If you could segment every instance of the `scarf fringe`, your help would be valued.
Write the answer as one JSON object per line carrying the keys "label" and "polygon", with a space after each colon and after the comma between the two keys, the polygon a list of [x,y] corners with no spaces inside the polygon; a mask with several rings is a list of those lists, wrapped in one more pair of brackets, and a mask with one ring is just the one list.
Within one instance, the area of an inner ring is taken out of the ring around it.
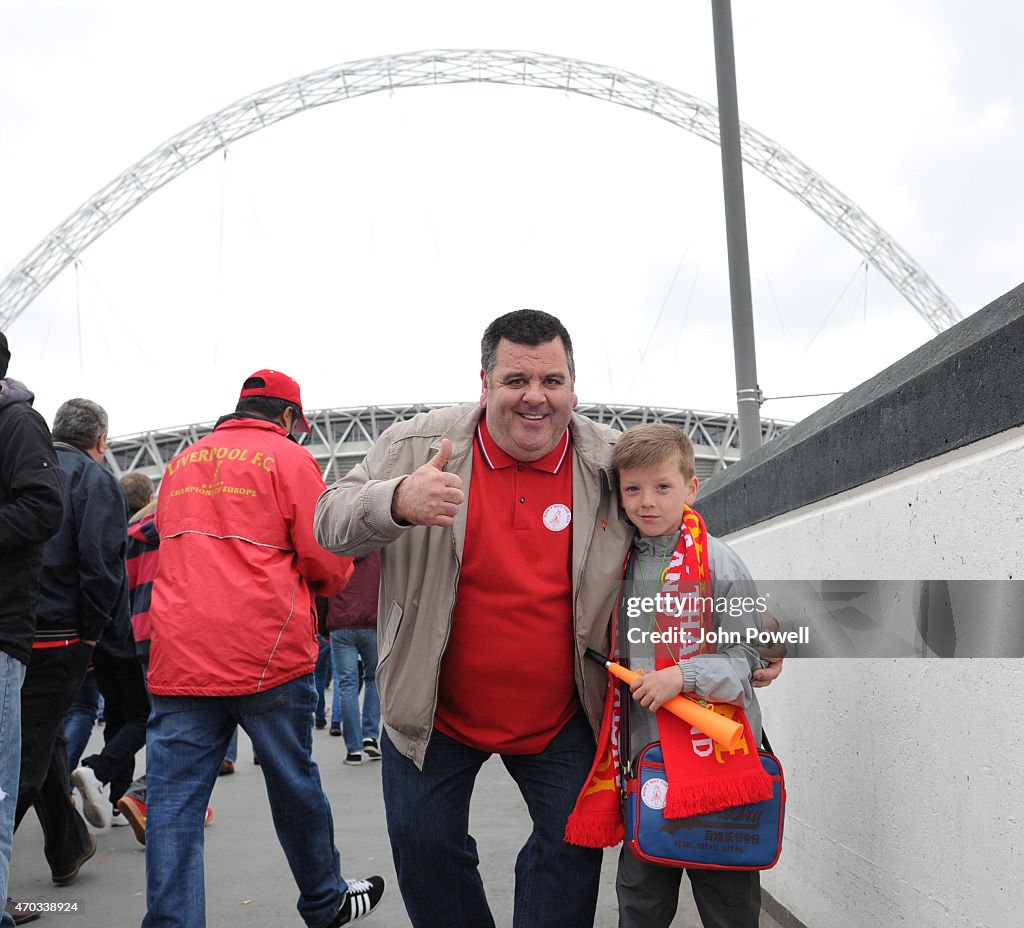
{"label": "scarf fringe", "polygon": [[759,769],[723,777],[715,775],[695,780],[669,779],[664,815],[666,819],[684,818],[746,804],[759,802],[771,798],[773,791],[772,779],[759,764]]}
{"label": "scarf fringe", "polygon": [[568,818],[565,833],[565,842],[584,847],[602,848],[615,846],[623,840],[624,830],[621,813],[617,811],[611,815],[582,814],[575,810]]}

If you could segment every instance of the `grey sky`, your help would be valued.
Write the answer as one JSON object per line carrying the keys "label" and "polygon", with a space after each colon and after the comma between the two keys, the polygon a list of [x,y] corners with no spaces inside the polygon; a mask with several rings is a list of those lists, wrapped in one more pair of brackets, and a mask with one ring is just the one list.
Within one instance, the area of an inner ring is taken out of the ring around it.
{"label": "grey sky", "polygon": [[[241,378],[260,366],[279,366],[301,381],[308,407],[390,401],[445,401],[475,396],[478,336],[489,318],[525,304],[559,314],[577,340],[580,400],[653,403],[720,411],[734,408],[718,148],[646,115],[548,90],[486,86],[419,88],[342,103],[290,119],[233,146],[160,191],[85,252],[77,275],[69,269],[11,326],[12,374],[32,385],[45,416],[70,395],[90,395],[109,409],[115,434],[212,418],[232,407]],[[240,97],[282,80],[345,61],[437,47],[518,48],[589,60],[632,71],[716,102],[709,3],[642,3],[388,4],[295,3],[148,4],[9,0],[0,6],[0,274],[4,274],[87,197],[164,139]],[[733,2],[741,119],[785,146],[847,194],[914,256],[966,314],[1019,283],[1024,241],[1019,163],[1024,70],[1018,54],[1024,15],[1011,3],[737,3]],[[929,326],[839,236],[788,195],[748,168],[746,176],[760,380],[766,396],[848,389],[931,337]],[[766,403],[763,414],[798,419],[820,401]]]}

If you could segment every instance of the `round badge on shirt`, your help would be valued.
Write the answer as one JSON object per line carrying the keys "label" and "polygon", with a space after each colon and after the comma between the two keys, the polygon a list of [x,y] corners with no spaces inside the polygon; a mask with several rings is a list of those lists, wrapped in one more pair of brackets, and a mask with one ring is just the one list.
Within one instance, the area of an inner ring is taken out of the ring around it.
{"label": "round badge on shirt", "polygon": [[544,511],[542,518],[545,527],[554,532],[558,532],[562,531],[570,525],[572,518],[572,513],[568,506],[560,503],[549,505]]}

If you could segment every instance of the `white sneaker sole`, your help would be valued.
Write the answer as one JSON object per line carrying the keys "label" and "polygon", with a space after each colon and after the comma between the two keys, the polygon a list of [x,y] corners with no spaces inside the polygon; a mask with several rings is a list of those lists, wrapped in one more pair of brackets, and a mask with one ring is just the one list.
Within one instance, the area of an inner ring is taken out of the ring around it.
{"label": "white sneaker sole", "polygon": [[101,785],[91,769],[80,766],[71,773],[71,780],[79,790],[83,801],[83,813],[87,821],[99,830],[111,827],[112,809],[103,793]]}

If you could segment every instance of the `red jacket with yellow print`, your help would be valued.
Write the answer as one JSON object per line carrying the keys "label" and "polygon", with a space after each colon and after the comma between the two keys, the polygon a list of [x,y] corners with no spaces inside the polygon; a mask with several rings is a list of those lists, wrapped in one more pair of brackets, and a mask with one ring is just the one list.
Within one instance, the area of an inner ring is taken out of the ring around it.
{"label": "red jacket with yellow print", "polygon": [[311,453],[288,438],[283,428],[268,420],[233,415],[219,422],[214,431],[178,455],[168,466],[160,487],[156,522],[162,544],[150,609],[153,630],[148,678],[150,691],[159,695],[242,695],[260,692],[313,671],[318,652],[314,594],[330,596],[344,588],[352,571],[352,559],[333,555],[320,547],[313,535],[313,510],[325,483]]}

